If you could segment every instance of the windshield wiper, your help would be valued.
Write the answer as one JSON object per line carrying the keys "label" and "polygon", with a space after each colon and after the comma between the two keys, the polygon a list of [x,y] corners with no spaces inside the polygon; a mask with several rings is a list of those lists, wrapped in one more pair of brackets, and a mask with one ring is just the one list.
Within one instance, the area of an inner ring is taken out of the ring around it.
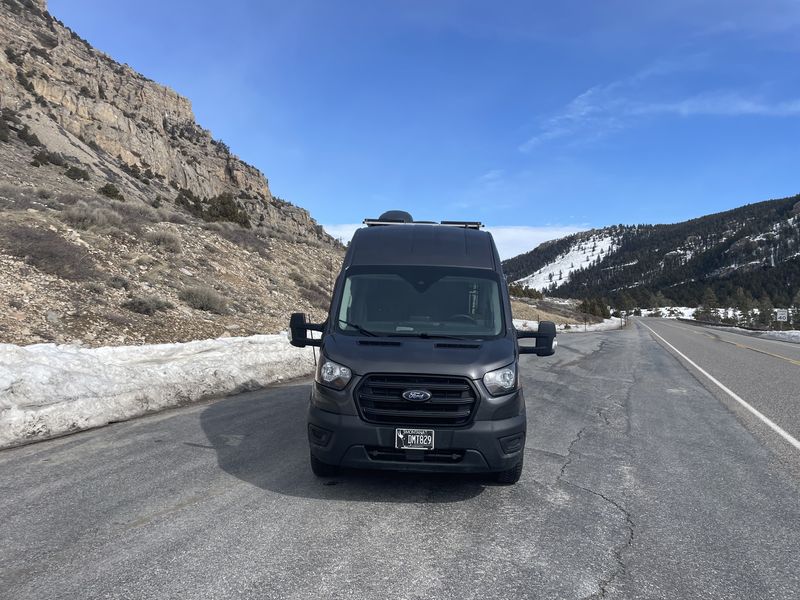
{"label": "windshield wiper", "polygon": [[378,334],[368,330],[364,328],[357,324],[348,321],[343,319],[338,319],[339,323],[343,323],[346,325],[355,329],[360,333],[367,336],[378,337]]}
{"label": "windshield wiper", "polygon": [[409,333],[397,333],[387,334],[393,337],[418,337],[424,339],[443,339],[466,340],[472,338],[466,338],[458,336],[439,334],[430,333],[424,332],[413,332]]}

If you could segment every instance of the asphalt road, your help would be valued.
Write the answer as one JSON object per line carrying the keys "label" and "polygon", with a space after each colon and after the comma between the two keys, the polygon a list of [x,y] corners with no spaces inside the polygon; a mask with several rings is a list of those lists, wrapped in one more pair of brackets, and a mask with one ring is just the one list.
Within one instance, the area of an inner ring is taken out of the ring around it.
{"label": "asphalt road", "polygon": [[[743,365],[754,365],[775,388],[747,387],[741,370],[726,353],[745,353],[743,348],[646,319],[618,332],[561,335],[558,355],[548,358],[524,357],[522,370],[530,419],[525,471],[519,484],[503,488],[480,478],[348,473],[334,479],[316,480],[308,469],[304,417],[308,383],[297,383],[182,409],[0,453],[0,598],[49,598],[420,598],[800,598],[800,481],[792,467],[793,454],[726,402],[642,325],[647,324],[729,384],[755,403],[790,431],[797,431],[797,410],[792,411],[792,363],[771,357],[780,366],[769,372],[759,352],[748,350]],[[774,355],[795,351],[766,344]]]}
{"label": "asphalt road", "polygon": [[683,360],[684,365],[725,404],[738,415],[741,421],[800,476],[800,447],[794,446],[761,419],[735,400],[717,384],[710,381],[708,374],[796,441],[800,439],[800,344],[760,338],[719,328],[695,325],[688,322],[658,319],[643,319],[638,322],[651,329],[707,373],[700,373],[694,366]]}

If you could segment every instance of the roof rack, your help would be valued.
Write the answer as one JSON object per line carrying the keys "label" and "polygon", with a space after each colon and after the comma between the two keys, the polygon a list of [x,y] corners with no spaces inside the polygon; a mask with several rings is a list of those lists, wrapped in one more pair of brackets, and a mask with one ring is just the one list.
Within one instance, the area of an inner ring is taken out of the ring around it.
{"label": "roof rack", "polygon": [[408,221],[389,219],[366,219],[362,222],[369,227],[375,226],[392,225],[408,225],[423,224],[438,225],[471,229],[479,229],[484,226],[481,222],[473,221],[443,221],[439,223],[432,221]]}

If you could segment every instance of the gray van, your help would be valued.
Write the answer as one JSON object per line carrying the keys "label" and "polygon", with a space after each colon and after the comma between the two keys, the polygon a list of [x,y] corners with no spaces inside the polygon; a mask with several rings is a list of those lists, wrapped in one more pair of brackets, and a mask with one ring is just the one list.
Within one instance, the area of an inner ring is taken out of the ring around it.
{"label": "gray van", "polygon": [[[307,416],[312,470],[317,476],[333,476],[339,467],[435,472],[490,473],[501,483],[517,483],[522,470],[526,430],[526,409],[518,372],[518,354],[532,353],[543,357],[554,354],[556,330],[552,322],[541,322],[537,332],[520,332],[513,327],[509,296],[498,253],[491,235],[474,222],[416,222],[404,211],[389,211],[355,232],[335,284],[328,320],[321,324],[309,324],[304,313],[293,313],[290,323],[292,345],[321,347]],[[536,346],[519,346],[518,338],[536,337]],[[309,331],[321,332],[321,336],[309,337]]]}

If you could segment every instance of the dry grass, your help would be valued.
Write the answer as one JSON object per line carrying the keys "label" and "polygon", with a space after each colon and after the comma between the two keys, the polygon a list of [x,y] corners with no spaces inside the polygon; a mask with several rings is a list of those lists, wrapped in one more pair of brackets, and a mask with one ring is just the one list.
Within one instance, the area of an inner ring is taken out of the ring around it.
{"label": "dry grass", "polygon": [[174,308],[174,306],[171,302],[152,296],[147,296],[141,297],[135,296],[121,305],[122,307],[139,314],[148,315],[152,315],[157,312]]}
{"label": "dry grass", "polygon": [[312,306],[323,309],[327,309],[330,303],[330,295],[328,290],[300,273],[295,271],[290,274],[290,278],[295,282],[302,297],[306,299]]}
{"label": "dry grass", "polygon": [[62,212],[62,217],[64,221],[81,230],[87,230],[91,228],[113,228],[120,227],[123,222],[122,216],[110,209],[90,205],[81,201]]}
{"label": "dry grass", "polygon": [[227,302],[225,298],[208,286],[197,285],[186,288],[181,292],[180,297],[186,304],[195,309],[220,314],[227,312]]}
{"label": "dry grass", "polygon": [[0,242],[9,254],[21,258],[41,271],[72,281],[83,281],[97,279],[99,274],[89,253],[85,248],[69,242],[54,231],[18,225],[11,225],[0,231]]}
{"label": "dry grass", "polygon": [[180,238],[178,235],[172,232],[164,230],[157,230],[146,233],[145,237],[149,242],[169,252],[176,253],[180,253],[182,250],[182,246]]}

